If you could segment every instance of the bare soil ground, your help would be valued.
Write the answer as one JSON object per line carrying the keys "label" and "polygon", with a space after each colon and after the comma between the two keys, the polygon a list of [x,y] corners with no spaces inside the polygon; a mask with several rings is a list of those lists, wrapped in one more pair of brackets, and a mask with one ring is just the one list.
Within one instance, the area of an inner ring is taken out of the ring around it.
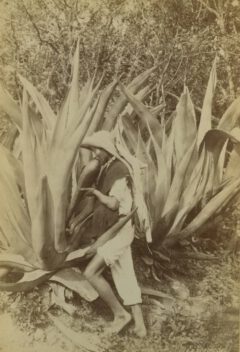
{"label": "bare soil ground", "polygon": [[142,340],[134,337],[131,325],[118,336],[106,337],[104,333],[104,328],[112,318],[108,308],[98,299],[92,303],[86,302],[77,296],[69,297],[69,302],[77,309],[73,317],[69,315],[56,305],[50,306],[50,294],[48,285],[44,285],[31,292],[14,294],[1,293],[0,307],[1,311],[0,320],[0,351],[6,352],[21,351],[68,352],[93,351],[97,352],[112,351],[154,352],[159,351],[181,352],[186,351],[239,352],[239,273],[240,255],[223,256],[224,252],[218,252],[218,261],[208,261],[182,260],[172,264],[167,275],[162,275],[158,281],[152,279],[149,267],[137,258],[136,263],[138,279],[145,288],[152,288],[166,294],[165,298],[161,298],[143,294],[143,309],[148,331],[148,336]]}

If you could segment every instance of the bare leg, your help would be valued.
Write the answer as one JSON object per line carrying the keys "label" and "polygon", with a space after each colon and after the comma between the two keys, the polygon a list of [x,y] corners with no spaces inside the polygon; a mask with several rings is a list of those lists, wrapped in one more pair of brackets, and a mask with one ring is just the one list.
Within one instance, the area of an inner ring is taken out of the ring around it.
{"label": "bare leg", "polygon": [[110,333],[116,334],[120,332],[127,323],[131,320],[131,316],[123,307],[117,299],[113,292],[111,287],[101,274],[106,266],[104,261],[97,253],[89,264],[85,270],[84,274],[88,280],[93,286],[97,291],[99,295],[109,307],[113,313],[114,317],[114,320],[112,325],[108,331]]}
{"label": "bare leg", "polygon": [[135,334],[139,337],[145,337],[147,333],[143,317],[141,306],[140,304],[136,304],[136,305],[131,306],[131,308],[135,324],[135,328],[134,330]]}

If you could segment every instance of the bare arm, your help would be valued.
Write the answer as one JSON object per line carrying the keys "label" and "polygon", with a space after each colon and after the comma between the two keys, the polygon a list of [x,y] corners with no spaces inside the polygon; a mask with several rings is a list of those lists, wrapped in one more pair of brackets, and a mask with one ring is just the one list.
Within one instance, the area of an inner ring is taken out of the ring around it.
{"label": "bare arm", "polygon": [[104,195],[103,193],[98,190],[97,190],[93,188],[83,188],[80,190],[84,190],[88,191],[98,198],[99,201],[107,207],[112,210],[118,210],[119,206],[119,201],[113,196]]}

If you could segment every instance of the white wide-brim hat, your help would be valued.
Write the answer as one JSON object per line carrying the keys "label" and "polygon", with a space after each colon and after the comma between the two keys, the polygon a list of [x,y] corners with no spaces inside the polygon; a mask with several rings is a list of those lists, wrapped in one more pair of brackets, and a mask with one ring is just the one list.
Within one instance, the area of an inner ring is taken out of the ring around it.
{"label": "white wide-brim hat", "polygon": [[105,150],[105,151],[114,156],[119,157],[119,154],[114,144],[114,140],[112,135],[110,132],[106,131],[99,131],[94,133],[90,136],[85,137],[82,144],[81,143],[80,147],[89,149],[96,148]]}

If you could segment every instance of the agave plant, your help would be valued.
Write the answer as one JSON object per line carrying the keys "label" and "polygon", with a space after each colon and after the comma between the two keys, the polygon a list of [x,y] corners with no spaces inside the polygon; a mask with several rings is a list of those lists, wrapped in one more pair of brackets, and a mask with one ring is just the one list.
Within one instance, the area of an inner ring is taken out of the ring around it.
{"label": "agave plant", "polygon": [[[197,124],[194,106],[187,87],[185,87],[174,112],[168,121],[159,122],[144,104],[138,101],[128,89],[121,85],[121,89],[131,105],[133,110],[139,117],[138,128],[131,120],[132,113],[126,117],[122,117],[121,122],[125,146],[146,165],[143,175],[146,199],[151,217],[153,240],[153,249],[170,247],[201,230],[202,226],[212,217],[218,214],[240,190],[239,167],[239,152],[240,132],[239,125],[240,103],[239,98],[232,104],[219,121],[217,128],[212,129],[212,111],[213,97],[216,84],[216,59],[211,70],[200,118]],[[233,151],[227,163],[227,147],[230,142],[233,146]]]}
{"label": "agave plant", "polygon": [[[77,185],[80,171],[89,158],[88,152],[79,151],[79,147],[84,138],[99,129],[112,131],[118,153],[128,166],[133,180],[133,193],[138,215],[138,234],[143,235],[146,231],[148,243],[153,236],[153,247],[170,246],[195,232],[212,216],[221,210],[224,205],[240,190],[239,174],[234,174],[233,167],[239,160],[239,129],[237,125],[239,112],[239,100],[235,101],[222,118],[217,129],[211,127],[211,109],[216,80],[216,63],[214,63],[210,76],[201,114],[200,121],[197,125],[194,107],[186,87],[170,120],[158,122],[157,117],[163,106],[147,108],[142,101],[152,89],[145,83],[155,67],[139,75],[125,88],[117,79],[101,91],[101,79],[97,81],[96,74],[79,89],[78,74],[79,68],[78,45],[73,59],[72,80],[69,91],[58,113],[54,112],[46,100],[29,81],[20,76],[23,89],[23,98],[20,107],[6,91],[0,88],[0,105],[9,115],[19,132],[20,148],[16,157],[8,150],[1,145],[0,152],[1,157],[0,182],[1,194],[4,200],[1,204],[0,237],[3,249],[0,254],[0,268],[4,269],[4,273],[10,268],[16,268],[24,273],[23,278],[14,283],[0,283],[0,289],[9,290],[25,290],[47,280],[58,281],[90,300],[96,297],[96,292],[70,267],[92,255],[98,246],[114,236],[117,230],[122,227],[134,213],[121,220],[110,229],[89,248],[74,250],[69,241],[66,226],[79,195]],[[226,169],[225,160],[228,141],[234,142],[234,151]],[[116,86],[120,87],[121,94],[116,99],[112,99]],[[197,205],[200,210],[193,218],[189,215]],[[29,99],[35,106],[36,110],[30,109]]]}
{"label": "agave plant", "polygon": [[[79,85],[79,43],[77,45],[72,68],[72,79],[69,91],[59,111],[55,113],[41,93],[27,80],[19,75],[23,88],[23,97],[20,107],[1,86],[0,91],[0,105],[10,117],[12,121],[18,130],[20,142],[17,158],[3,146],[0,147],[1,160],[0,183],[1,193],[4,200],[1,204],[0,235],[2,250],[0,254],[0,266],[4,273],[10,268],[16,268],[24,273],[23,278],[15,283],[0,283],[0,289],[17,290],[29,289],[35,285],[50,278],[70,286],[71,276],[76,282],[76,273],[68,269],[68,281],[64,273],[64,268],[69,267],[77,261],[92,255],[96,247],[116,234],[117,229],[124,225],[132,215],[134,211],[111,228],[91,247],[85,250],[74,251],[69,243],[66,228],[69,213],[74,206],[74,200],[78,191],[77,184],[77,165],[84,166],[89,156],[84,152],[79,152],[79,147],[85,137],[100,129],[110,130],[114,128],[118,115],[126,108],[128,101],[122,93],[108,106],[118,81],[113,82],[104,89],[100,89],[102,78],[96,80],[96,74],[85,83],[80,90]],[[139,93],[141,100],[145,97],[150,88],[148,86],[140,90],[155,68],[152,68],[136,77],[127,88],[134,94]],[[82,278],[78,277],[79,283]],[[35,109],[31,107],[34,103]],[[78,284],[78,293],[80,289]]]}

